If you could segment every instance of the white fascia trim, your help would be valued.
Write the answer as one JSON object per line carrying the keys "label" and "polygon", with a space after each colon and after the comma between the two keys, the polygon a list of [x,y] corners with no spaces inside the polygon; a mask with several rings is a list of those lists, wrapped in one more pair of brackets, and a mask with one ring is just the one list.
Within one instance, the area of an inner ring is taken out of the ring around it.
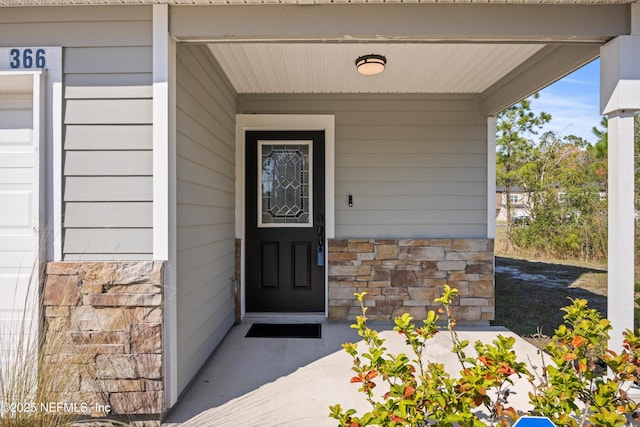
{"label": "white fascia trim", "polygon": [[[236,238],[241,239],[241,271],[244,271],[245,265],[244,247],[245,243],[245,213],[244,209],[245,199],[245,131],[250,130],[320,130],[325,132],[325,241],[335,237],[335,115],[329,115],[250,114],[238,114],[236,118],[236,161],[235,214]],[[245,276],[241,273],[241,315],[244,319],[246,311],[245,300]],[[328,316],[328,268],[325,269],[325,316]]]}
{"label": "white fascia trim", "polygon": [[491,239],[495,239],[496,231],[496,145],[496,136],[497,120],[495,116],[487,117],[487,238]]}
{"label": "white fascia trim", "polygon": [[169,33],[169,9],[167,4],[154,4],[153,9],[153,226],[153,258],[157,261],[165,261],[164,282],[164,355],[165,403],[167,408],[171,408],[178,400],[177,321],[176,230],[176,111],[175,103],[176,85],[176,43]]}

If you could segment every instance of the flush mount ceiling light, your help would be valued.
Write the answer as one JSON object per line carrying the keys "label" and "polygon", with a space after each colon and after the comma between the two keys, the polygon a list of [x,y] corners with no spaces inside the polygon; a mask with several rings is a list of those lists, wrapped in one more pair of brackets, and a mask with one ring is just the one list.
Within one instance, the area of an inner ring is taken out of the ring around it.
{"label": "flush mount ceiling light", "polygon": [[355,62],[357,69],[360,74],[367,75],[375,75],[380,73],[385,70],[386,60],[385,56],[380,55],[376,54],[371,54],[358,57]]}

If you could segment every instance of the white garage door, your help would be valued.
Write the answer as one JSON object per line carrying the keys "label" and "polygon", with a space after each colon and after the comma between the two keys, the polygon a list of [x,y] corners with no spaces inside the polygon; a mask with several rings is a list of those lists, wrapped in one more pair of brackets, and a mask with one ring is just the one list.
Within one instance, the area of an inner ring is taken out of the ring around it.
{"label": "white garage door", "polygon": [[37,319],[37,303],[39,254],[40,202],[40,151],[39,87],[40,75],[32,73],[12,74],[0,74],[0,291],[2,295],[0,299],[0,332],[5,345],[0,344],[6,355],[8,348],[7,339],[17,339],[20,335],[20,326],[23,320]]}

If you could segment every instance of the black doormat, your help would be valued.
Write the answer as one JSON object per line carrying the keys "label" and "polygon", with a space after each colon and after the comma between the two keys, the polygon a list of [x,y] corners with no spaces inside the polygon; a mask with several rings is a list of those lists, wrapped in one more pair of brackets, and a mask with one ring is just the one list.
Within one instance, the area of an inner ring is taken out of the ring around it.
{"label": "black doormat", "polygon": [[276,324],[254,323],[250,328],[245,337],[265,338],[310,338],[321,339],[321,324]]}

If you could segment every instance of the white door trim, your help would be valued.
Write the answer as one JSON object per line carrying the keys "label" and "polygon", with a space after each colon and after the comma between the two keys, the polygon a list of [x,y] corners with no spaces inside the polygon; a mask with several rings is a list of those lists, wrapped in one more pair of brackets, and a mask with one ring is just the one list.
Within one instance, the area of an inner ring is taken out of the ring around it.
{"label": "white door trim", "polygon": [[[31,74],[36,75],[40,85],[38,99],[33,102],[40,102],[40,136],[42,140],[42,169],[43,181],[41,190],[43,199],[42,214],[47,222],[42,225],[42,238],[46,241],[44,259],[56,261],[62,260],[62,155],[63,148],[62,135],[62,102],[63,98],[62,81],[62,46],[14,46],[0,48],[0,75]],[[24,54],[30,52],[31,61],[26,62],[23,55],[21,61],[16,64],[11,64],[12,51],[17,51]],[[36,57],[36,52],[43,52],[45,64],[38,64]],[[44,69],[36,68],[42,65],[46,66]],[[46,173],[47,179],[43,179]]]}
{"label": "white door trim", "polygon": [[[335,237],[335,117],[331,115],[278,115],[238,114],[236,118],[236,163],[235,214],[236,238],[241,239],[241,269],[243,273],[245,266],[244,247],[245,239],[245,132],[249,130],[319,130],[325,132],[325,245],[327,248],[326,241]],[[244,295],[245,289],[244,274],[241,274],[241,280],[240,287],[242,296],[241,301],[241,317],[245,317],[246,312]],[[325,270],[325,308],[324,317],[328,316],[328,266]]]}
{"label": "white door trim", "polygon": [[[32,259],[14,260],[12,267],[17,268],[14,290],[5,289],[4,306],[0,308],[0,326],[9,326],[9,331],[0,330],[0,336],[4,333],[23,333],[27,347],[38,340],[41,332],[37,326],[41,311],[40,298],[40,287],[43,263],[46,259],[46,201],[46,152],[45,148],[46,122],[46,70],[26,70],[6,71],[0,70],[0,79],[24,76],[29,83],[28,95],[30,96],[29,104],[31,111],[31,127],[3,129],[3,133],[8,139],[1,142],[15,142],[15,138],[24,138],[21,142],[28,140],[31,151],[31,175],[29,179],[31,187],[29,220],[27,226],[30,230],[31,248]],[[10,343],[9,353],[19,350]],[[16,323],[21,326],[21,330],[14,330],[12,326]],[[27,278],[26,282],[22,282],[19,277],[23,273]]]}

